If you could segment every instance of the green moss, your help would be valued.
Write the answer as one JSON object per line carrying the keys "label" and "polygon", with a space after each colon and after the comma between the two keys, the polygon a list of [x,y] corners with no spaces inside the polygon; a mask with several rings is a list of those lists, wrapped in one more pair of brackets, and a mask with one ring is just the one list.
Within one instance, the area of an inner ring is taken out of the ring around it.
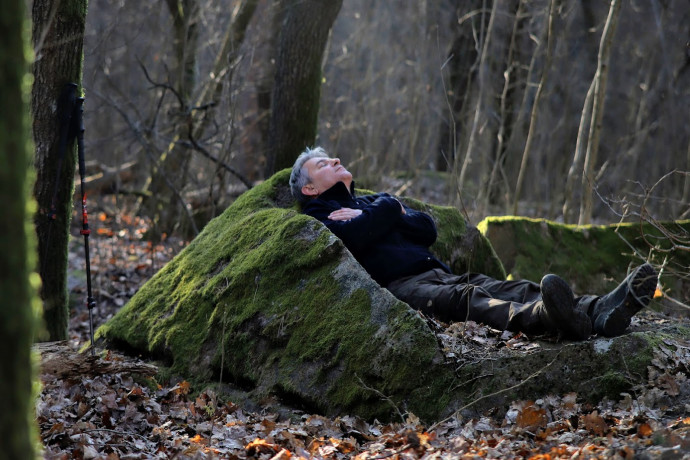
{"label": "green moss", "polygon": [[[629,268],[646,260],[660,266],[666,260],[666,271],[661,283],[674,286],[673,275],[690,265],[690,255],[682,251],[674,250],[671,242],[656,228],[648,224],[631,223],[579,226],[562,224],[541,219],[508,216],[486,218],[477,227],[490,241],[507,270],[513,277],[538,281],[545,273],[556,273],[571,282],[576,293],[582,294],[587,293],[601,294],[615,287],[625,276]],[[690,234],[690,221],[661,223],[668,231],[678,234]]]}

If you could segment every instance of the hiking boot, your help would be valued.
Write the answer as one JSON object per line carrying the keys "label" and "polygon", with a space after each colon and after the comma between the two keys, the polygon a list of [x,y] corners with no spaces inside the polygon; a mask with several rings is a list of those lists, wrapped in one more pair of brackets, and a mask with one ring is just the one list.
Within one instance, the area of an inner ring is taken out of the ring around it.
{"label": "hiking boot", "polygon": [[609,293],[598,299],[594,305],[592,320],[595,333],[608,337],[621,335],[631,323],[631,319],[636,313],[649,304],[656,289],[658,276],[653,267],[647,263],[638,267],[632,272],[627,277],[619,286]]}
{"label": "hiking boot", "polygon": [[548,274],[542,278],[540,286],[543,303],[547,317],[546,324],[557,329],[563,337],[572,340],[582,340],[586,339],[590,336],[592,329],[592,323],[586,313],[575,308],[575,301],[573,293],[569,285],[561,278],[552,274]]}

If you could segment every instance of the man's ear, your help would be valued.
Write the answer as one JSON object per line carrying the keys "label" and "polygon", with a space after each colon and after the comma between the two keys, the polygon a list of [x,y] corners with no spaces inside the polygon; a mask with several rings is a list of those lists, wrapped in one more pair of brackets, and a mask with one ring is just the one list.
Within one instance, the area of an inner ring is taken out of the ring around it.
{"label": "man's ear", "polygon": [[303,195],[308,196],[315,197],[319,195],[319,193],[315,186],[312,184],[308,184],[304,186],[303,186],[301,190]]}

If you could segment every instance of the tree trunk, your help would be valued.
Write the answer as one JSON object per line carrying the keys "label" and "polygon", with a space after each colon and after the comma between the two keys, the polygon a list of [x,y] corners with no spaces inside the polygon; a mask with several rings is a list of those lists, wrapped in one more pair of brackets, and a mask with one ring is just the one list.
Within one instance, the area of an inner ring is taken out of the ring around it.
{"label": "tree trunk", "polygon": [[514,194],[512,211],[513,215],[518,215],[518,204],[522,188],[527,162],[531,153],[532,142],[537,126],[539,103],[547,81],[550,68],[552,64],[553,51],[555,39],[553,36],[553,23],[556,9],[555,0],[550,0],[550,4],[548,22],[546,36],[547,46],[545,63],[532,107],[528,134],[523,153]]}
{"label": "tree trunk", "polygon": [[184,146],[179,142],[193,137],[193,118],[192,95],[198,83],[197,58],[199,34],[198,16],[200,7],[197,0],[166,0],[173,23],[173,46],[175,61],[171,78],[177,106],[170,109],[174,114],[173,138],[159,158],[154,160],[154,168],[149,182],[146,187],[147,195],[139,211],[142,214],[153,216],[154,224],[153,235],[154,239],[164,233],[171,233],[181,224],[187,224],[193,235],[199,232],[189,213],[185,221],[180,219],[186,209],[181,194],[187,180],[186,174],[191,156],[191,150]]}
{"label": "tree trunk", "polygon": [[586,140],[585,134],[589,131],[589,122],[591,119],[591,114],[593,94],[595,85],[593,80],[587,93],[582,110],[578,132],[573,160],[567,176],[564,194],[564,202],[562,210],[564,223],[570,223],[574,217],[575,198],[574,191],[574,185],[580,176],[579,173],[584,155],[584,147]]}
{"label": "tree trunk", "polygon": [[605,97],[608,72],[608,65],[612,42],[615,32],[621,5],[620,0],[611,0],[609,13],[602,34],[598,58],[597,68],[594,78],[595,83],[593,100],[592,113],[583,173],[582,178],[582,200],[578,225],[591,224],[594,181],[594,170],[597,160],[604,108]]}
{"label": "tree trunk", "polygon": [[316,136],[322,75],[321,68],[323,56],[330,30],[342,5],[342,0],[281,0],[278,5],[282,15],[281,28],[276,64],[275,81],[272,96],[272,109],[269,132],[269,149],[266,167],[267,176],[278,170],[291,166],[298,154],[306,147],[314,144]]}
{"label": "tree trunk", "polygon": [[489,71],[487,62],[489,45],[494,29],[499,1],[494,1],[489,21],[482,45],[482,51],[479,66],[479,75],[478,79],[479,91],[476,102],[468,143],[462,165],[458,173],[458,158],[453,164],[453,175],[456,179],[456,183],[458,198],[464,188],[464,182],[469,166],[472,162],[475,149],[476,138],[480,129],[480,119],[485,116],[487,110],[485,106],[489,83],[488,74]]}
{"label": "tree trunk", "polygon": [[72,190],[76,159],[74,145],[69,145],[62,160],[59,156],[59,136],[57,102],[67,82],[81,84],[84,30],[87,6],[87,0],[63,0],[58,2],[47,0],[34,0],[32,11],[33,27],[32,38],[35,54],[33,69],[34,80],[31,97],[31,110],[33,118],[33,137],[36,149],[35,156],[36,178],[34,193],[38,208],[34,221],[38,238],[39,272],[42,280],[41,295],[43,303],[45,324],[49,335],[48,340],[63,340],[67,338],[69,313],[67,287],[67,249],[72,206]]}
{"label": "tree trunk", "polygon": [[[504,83],[500,98],[499,117],[499,127],[497,135],[497,142],[491,172],[485,188],[481,189],[477,199],[479,203],[483,203],[483,209],[489,209],[490,204],[496,203],[501,188],[503,188],[506,201],[509,197],[509,191],[508,179],[504,168],[506,157],[506,143],[514,124],[513,107],[518,105],[515,88],[518,72],[519,63],[516,59],[518,35],[522,29],[523,17],[523,1],[519,0],[515,10],[515,17],[512,30],[504,74]],[[502,187],[499,182],[499,175],[503,183]]]}
{"label": "tree trunk", "polygon": [[487,14],[471,14],[476,11],[482,11],[482,0],[456,0],[456,14],[451,16],[455,33],[448,51],[446,60],[441,67],[441,71],[447,69],[447,77],[448,87],[445,91],[448,115],[447,119],[441,120],[435,166],[438,171],[446,171],[451,168],[458,152],[458,133],[461,132],[463,109],[468,101],[471,93],[469,89],[480,57],[476,45],[476,37],[485,29],[487,21]]}
{"label": "tree trunk", "polygon": [[[155,229],[154,236],[175,231],[180,225],[183,234],[197,235],[198,229],[181,196],[181,192],[187,184],[186,172],[194,149],[207,153],[200,144],[200,139],[213,119],[214,110],[226,83],[231,79],[239,49],[244,39],[247,28],[257,6],[259,0],[243,0],[235,9],[231,23],[224,38],[222,47],[214,62],[212,78],[193,102],[193,95],[199,87],[197,60],[199,35],[198,16],[200,6],[198,0],[166,0],[173,20],[175,38],[174,43],[177,70],[173,73],[178,104],[179,117],[172,142],[158,160],[147,188],[147,200],[142,204],[141,213],[154,216]],[[186,220],[180,220],[181,210],[186,213]]]}
{"label": "tree trunk", "polygon": [[30,236],[27,209],[28,183],[27,176],[30,154],[27,78],[28,66],[25,58],[26,46],[24,32],[25,5],[24,0],[10,0],[4,2],[0,25],[4,35],[0,50],[0,98],[5,109],[0,114],[0,201],[3,205],[3,211],[0,216],[0,295],[4,299],[0,303],[0,336],[3,340],[4,357],[0,361],[0,393],[4,399],[2,412],[0,416],[0,432],[2,436],[2,454],[4,458],[33,458],[36,435],[31,391],[33,379],[31,348],[34,326],[34,290],[29,281],[35,260],[33,240]]}

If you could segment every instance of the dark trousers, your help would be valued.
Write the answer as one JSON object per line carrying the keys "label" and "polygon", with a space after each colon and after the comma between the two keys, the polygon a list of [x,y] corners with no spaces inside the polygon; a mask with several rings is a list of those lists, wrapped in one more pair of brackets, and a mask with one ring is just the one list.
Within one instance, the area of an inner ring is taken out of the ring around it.
{"label": "dark trousers", "polygon": [[[544,309],[539,284],[528,280],[502,281],[480,274],[471,273],[460,275],[449,274],[441,269],[434,269],[418,275],[403,278],[390,283],[387,288],[394,296],[425,314],[446,322],[471,320],[500,330],[519,331],[529,334],[541,334],[555,331],[544,322]],[[576,299],[579,308],[588,308],[591,299],[580,298]]]}

